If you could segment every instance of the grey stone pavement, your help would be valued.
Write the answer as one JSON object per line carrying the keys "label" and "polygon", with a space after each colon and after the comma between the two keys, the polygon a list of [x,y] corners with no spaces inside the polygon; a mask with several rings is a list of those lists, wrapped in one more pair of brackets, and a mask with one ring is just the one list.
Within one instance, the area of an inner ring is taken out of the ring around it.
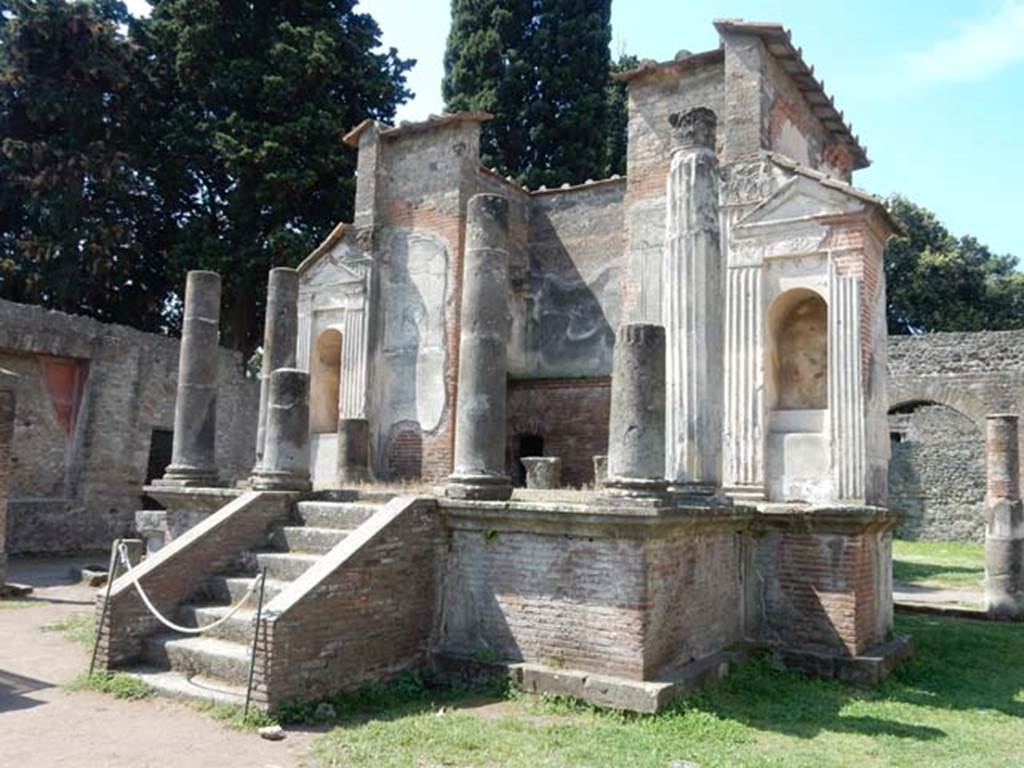
{"label": "grey stone pavement", "polygon": [[234,731],[182,703],[159,699],[126,702],[100,693],[68,691],[63,687],[87,669],[89,650],[58,632],[42,632],[42,625],[92,610],[97,590],[69,581],[70,566],[97,562],[97,557],[87,559],[14,559],[9,564],[8,581],[31,584],[36,588],[25,608],[0,601],[0,765],[4,768],[39,768],[85,766],[92,768],[226,768],[233,765],[248,768],[302,768],[311,764],[305,759],[311,735],[292,731],[284,742],[267,742],[252,733]]}

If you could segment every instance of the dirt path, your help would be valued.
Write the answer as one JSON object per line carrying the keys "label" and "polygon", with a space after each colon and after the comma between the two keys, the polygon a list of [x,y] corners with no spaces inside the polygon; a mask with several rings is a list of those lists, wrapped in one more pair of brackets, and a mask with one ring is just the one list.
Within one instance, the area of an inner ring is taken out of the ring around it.
{"label": "dirt path", "polygon": [[8,580],[36,585],[32,606],[17,608],[0,607],[0,764],[14,768],[50,768],[87,765],[91,768],[235,768],[305,768],[310,736],[292,732],[284,742],[268,742],[251,733],[235,732],[184,705],[160,699],[131,702],[92,692],[69,692],[61,687],[79,675],[89,664],[86,649],[58,633],[41,631],[39,627],[72,614],[91,611],[96,590],[66,583],[70,560],[12,561]]}

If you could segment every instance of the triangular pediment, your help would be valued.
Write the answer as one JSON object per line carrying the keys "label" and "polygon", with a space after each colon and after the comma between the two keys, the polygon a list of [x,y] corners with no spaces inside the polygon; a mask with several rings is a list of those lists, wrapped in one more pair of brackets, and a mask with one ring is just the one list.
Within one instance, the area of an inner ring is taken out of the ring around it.
{"label": "triangular pediment", "polygon": [[802,176],[792,176],[769,198],[760,204],[736,224],[737,228],[752,227],[761,227],[779,224],[793,224],[823,217],[863,212],[865,208],[863,201],[843,193],[841,190],[827,186],[816,180]]}
{"label": "triangular pediment", "polygon": [[351,230],[344,225],[339,225],[323,243],[299,265],[301,285],[312,286],[361,281],[365,276],[366,268],[371,259]]}

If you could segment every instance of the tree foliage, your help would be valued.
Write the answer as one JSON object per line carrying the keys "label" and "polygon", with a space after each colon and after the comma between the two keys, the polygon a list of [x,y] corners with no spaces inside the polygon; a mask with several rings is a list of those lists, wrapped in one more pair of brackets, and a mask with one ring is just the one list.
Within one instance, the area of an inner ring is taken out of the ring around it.
{"label": "tree foliage", "polygon": [[890,238],[885,251],[889,333],[900,334],[934,331],[962,331],[1024,329],[1024,274],[1016,270],[1016,259],[1009,255],[996,255],[972,236],[953,237],[933,213],[897,195],[889,201],[890,211],[906,232],[902,236]]}
{"label": "tree foliage", "polygon": [[152,194],[153,171],[137,161],[137,125],[144,111],[143,58],[118,28],[128,19],[125,7],[119,2],[69,4],[60,0],[17,0],[7,3],[0,47],[0,213],[4,217],[0,243],[0,293],[7,298],[134,324],[149,331],[159,328],[169,283],[160,258],[150,250],[168,225],[161,219],[161,206]]}
{"label": "tree foliage", "polygon": [[5,218],[0,240],[0,295],[152,329],[166,323],[187,269],[204,268],[219,271],[224,279],[223,342],[250,353],[259,343],[267,271],[274,266],[295,264],[342,219],[352,216],[355,157],[340,145],[343,133],[367,117],[392,120],[396,106],[408,97],[404,74],[414,63],[400,59],[395,51],[379,52],[380,31],[371,16],[355,12],[355,2],[340,0],[259,0],[251,4],[217,0],[155,0],[150,17],[132,20],[118,1],[9,0],[0,34],[0,212]]}
{"label": "tree foliage", "polygon": [[484,126],[482,136],[482,161],[530,186],[575,183],[607,174],[607,137],[609,106],[606,94],[610,65],[610,0],[452,0],[452,26],[447,43],[443,92],[448,110],[478,110],[491,112],[496,118]]}

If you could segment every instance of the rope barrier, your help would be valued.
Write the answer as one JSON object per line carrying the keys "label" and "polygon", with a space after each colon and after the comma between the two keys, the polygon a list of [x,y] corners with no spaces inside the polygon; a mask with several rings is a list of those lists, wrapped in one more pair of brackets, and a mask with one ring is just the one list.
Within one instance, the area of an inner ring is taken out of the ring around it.
{"label": "rope barrier", "polygon": [[223,616],[210,624],[200,627],[185,627],[178,625],[164,617],[156,608],[138,581],[128,557],[127,548],[123,543],[118,546],[119,555],[126,570],[125,575],[131,578],[132,583],[143,602],[156,619],[172,630],[180,633],[197,635],[215,628],[232,618],[254,593],[257,585],[265,579],[265,574],[261,572],[254,578],[245,595]]}

